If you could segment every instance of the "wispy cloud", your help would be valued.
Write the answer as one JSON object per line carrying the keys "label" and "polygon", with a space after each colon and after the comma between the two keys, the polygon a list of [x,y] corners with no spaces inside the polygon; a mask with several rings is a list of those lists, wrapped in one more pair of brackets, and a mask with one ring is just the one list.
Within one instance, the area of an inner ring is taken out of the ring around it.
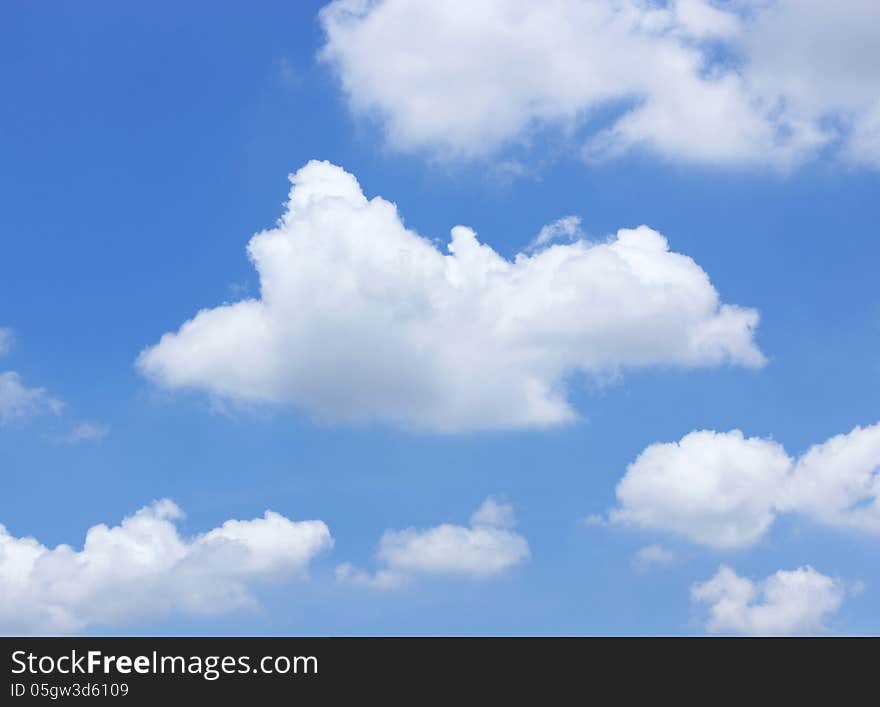
{"label": "wispy cloud", "polygon": [[78,424],[67,434],[62,437],[61,441],[68,444],[77,444],[83,442],[97,442],[106,438],[110,431],[109,426],[105,424],[87,421]]}
{"label": "wispy cloud", "polygon": [[676,561],[677,555],[672,551],[658,544],[652,544],[642,548],[636,553],[635,562],[637,569],[644,571],[656,568],[668,566]]}
{"label": "wispy cloud", "polygon": [[19,374],[13,371],[0,372],[0,426],[22,421],[44,413],[60,414],[64,406],[61,401],[53,397],[43,388],[29,388],[24,385]]}
{"label": "wispy cloud", "polygon": [[562,240],[575,240],[583,236],[583,232],[581,226],[582,221],[581,217],[574,215],[568,215],[554,221],[544,226],[529,246],[529,250],[534,250],[555,241]]}

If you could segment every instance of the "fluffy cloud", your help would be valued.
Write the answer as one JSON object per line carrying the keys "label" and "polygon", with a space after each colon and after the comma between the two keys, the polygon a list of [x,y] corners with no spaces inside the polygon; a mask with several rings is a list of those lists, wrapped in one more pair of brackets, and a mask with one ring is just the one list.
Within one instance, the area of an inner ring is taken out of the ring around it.
{"label": "fluffy cloud", "polygon": [[838,527],[849,527],[880,534],[880,423],[864,428],[858,427],[849,433],[835,436],[823,443],[813,446],[797,460],[791,475],[780,496],[778,504],[781,510],[794,510],[809,514],[821,522]]}
{"label": "fluffy cloud", "polygon": [[10,633],[74,633],[94,624],[118,624],[133,620],[175,612],[210,614],[243,608],[254,603],[247,586],[251,582],[305,576],[310,560],[333,544],[328,527],[321,521],[295,522],[268,510],[263,517],[248,521],[229,520],[219,527],[189,540],[180,536],[174,523],[183,513],[168,499],[148,505],[116,526],[96,525],[88,530],[82,551],[63,544],[51,550],[30,537],[14,537],[0,524],[0,631]]}
{"label": "fluffy cloud", "polygon": [[21,421],[42,413],[49,412],[56,414],[60,413],[63,407],[63,403],[49,395],[45,388],[29,388],[24,385],[20,376],[14,371],[0,372],[0,427],[17,421]]}
{"label": "fluffy cloud", "polygon": [[646,227],[621,231],[605,242],[559,244],[507,261],[464,226],[453,227],[446,254],[403,224],[395,205],[379,197],[367,200],[354,176],[327,162],[311,162],[293,175],[288,209],[275,228],[254,235],[247,249],[260,275],[261,297],[202,311],[139,356],[138,368],[161,386],[204,390],[227,399],[292,404],[317,418],[330,421],[380,421],[407,427],[444,431],[554,425],[577,417],[565,396],[565,379],[572,375],[662,364],[689,367],[731,363],[759,367],[765,360],[752,339],[758,312],[721,303],[706,273],[690,258],[670,251],[665,237]]}
{"label": "fluffy cloud", "polygon": [[525,0],[477,0],[464,9],[455,0],[334,0],[319,13],[326,40],[319,56],[337,73],[352,110],[381,120],[391,144],[398,149],[469,158],[491,155],[549,129],[572,135],[586,131],[584,152],[591,157],[610,157],[640,146],[672,160],[733,164],[758,163],[788,166],[809,156],[825,145],[841,146],[844,156],[880,164],[877,125],[880,48],[875,40],[880,30],[880,6],[873,0],[748,0],[720,5],[707,0],[671,0],[666,4],[633,0],[558,0],[536,3]]}
{"label": "fluffy cloud", "polygon": [[444,524],[426,529],[409,528],[401,531],[388,530],[382,535],[376,555],[386,566],[372,574],[347,563],[336,569],[338,579],[381,589],[394,588],[419,575],[445,575],[489,578],[498,575],[530,558],[530,550],[526,539],[512,530],[515,520],[512,507],[489,497],[472,515],[469,527],[450,524]]}
{"label": "fluffy cloud", "polygon": [[737,547],[751,544],[763,534],[773,522],[776,497],[789,469],[791,460],[781,446],[769,440],[746,438],[737,430],[727,433],[707,431],[692,432],[676,443],[651,445],[628,468],[616,491],[621,507],[611,512],[612,521],[675,532],[694,541],[717,547]]}
{"label": "fluffy cloud", "polygon": [[846,589],[841,581],[822,574],[808,566],[789,571],[781,570],[757,583],[742,577],[726,566],[721,566],[715,576],[706,582],[694,585],[691,589],[692,600],[708,608],[706,627],[712,633],[732,633],[752,635],[799,635],[824,632],[826,619],[839,609],[846,595]]}
{"label": "fluffy cloud", "polygon": [[880,534],[880,424],[858,428],[810,448],[795,461],[776,441],[745,437],[739,430],[723,433],[711,431],[691,432],[678,442],[650,445],[629,467],[617,487],[618,507],[609,514],[613,522],[675,533],[701,544],[719,548],[745,547],[754,543],[768,530],[779,512],[797,512],[825,524]]}

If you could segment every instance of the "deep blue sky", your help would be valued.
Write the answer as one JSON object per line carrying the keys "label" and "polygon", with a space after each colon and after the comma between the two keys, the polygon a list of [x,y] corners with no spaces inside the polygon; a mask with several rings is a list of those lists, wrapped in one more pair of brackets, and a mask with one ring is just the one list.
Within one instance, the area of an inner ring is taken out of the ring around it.
{"label": "deep blue sky", "polygon": [[[332,74],[313,59],[322,41],[315,3],[215,3],[208,14],[198,5],[97,2],[60,4],[6,3],[0,9],[0,195],[0,325],[14,329],[17,343],[2,364],[67,402],[68,415],[0,429],[0,521],[15,535],[32,535],[47,545],[80,543],[86,527],[114,522],[155,498],[171,497],[188,513],[182,528],[196,534],[232,517],[251,518],[271,508],[292,518],[321,518],[332,528],[336,548],[313,566],[311,582],[258,589],[264,610],[202,620],[179,616],[93,632],[299,634],[441,634],[696,633],[687,587],[710,576],[722,561],[755,578],[808,562],[823,572],[880,587],[876,541],[786,518],[750,551],[717,552],[626,528],[585,526],[580,519],[613,506],[616,481],[644,447],[704,428],[773,436],[793,454],[830,436],[880,419],[880,289],[877,284],[880,175],[816,161],[789,173],[673,166],[658,159],[631,157],[596,166],[562,156],[532,176],[504,181],[485,166],[445,167],[383,148],[379,131],[350,116]],[[498,251],[511,256],[527,244],[544,223],[578,213],[592,236],[644,223],[666,234],[673,249],[693,257],[709,274],[724,301],[757,308],[763,316],[756,339],[771,363],[757,372],[739,368],[631,373],[601,391],[584,384],[572,396],[587,420],[558,430],[438,436],[369,428],[321,427],[290,411],[214,414],[203,397],[157,393],[133,368],[137,354],[198,310],[258,289],[258,279],[243,250],[251,234],[275,223],[288,189],[287,175],[312,158],[331,160],[357,176],[367,194],[395,201],[409,228],[443,240],[456,223],[471,226]],[[500,494],[514,504],[533,559],[499,580],[426,580],[400,592],[380,593],[335,583],[331,571],[342,560],[370,567],[372,551],[383,529],[464,521],[487,494]],[[846,602],[832,626],[843,633],[877,633],[880,594],[868,591]],[[109,423],[112,433],[98,444],[63,445],[55,442],[71,418]],[[633,553],[656,541],[681,553],[674,567],[648,572],[634,571]]]}

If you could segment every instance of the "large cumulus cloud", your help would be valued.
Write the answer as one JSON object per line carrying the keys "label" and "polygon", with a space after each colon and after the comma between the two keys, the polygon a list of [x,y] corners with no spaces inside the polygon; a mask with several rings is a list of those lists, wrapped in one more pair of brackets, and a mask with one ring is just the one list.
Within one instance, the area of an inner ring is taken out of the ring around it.
{"label": "large cumulus cloud", "polygon": [[551,0],[475,0],[464,7],[455,0],[333,0],[319,15],[327,38],[320,56],[335,70],[352,110],[378,119],[392,147],[426,153],[442,159],[491,157],[546,132],[575,138],[589,158],[609,158],[642,148],[670,160],[724,165],[768,164],[787,168],[828,148],[850,161],[880,165],[880,83],[876,69],[879,59],[880,5],[874,0],[745,0],[723,3],[710,0]]}
{"label": "large cumulus cloud", "polygon": [[253,236],[247,250],[259,274],[261,296],[202,311],[140,355],[137,365],[150,379],[165,387],[199,389],[227,399],[290,404],[326,421],[378,421],[405,427],[442,431],[541,426],[563,423],[577,417],[566,396],[566,381],[574,373],[594,374],[659,364],[686,367],[734,364],[760,367],[765,359],[752,340],[758,312],[722,303],[707,274],[689,257],[671,251],[664,236],[646,227],[622,230],[603,243],[576,241],[505,259],[464,226],[454,227],[445,254],[434,243],[405,227],[395,205],[380,197],[367,199],[354,176],[330,163],[312,161],[293,175],[288,208],[276,227]]}

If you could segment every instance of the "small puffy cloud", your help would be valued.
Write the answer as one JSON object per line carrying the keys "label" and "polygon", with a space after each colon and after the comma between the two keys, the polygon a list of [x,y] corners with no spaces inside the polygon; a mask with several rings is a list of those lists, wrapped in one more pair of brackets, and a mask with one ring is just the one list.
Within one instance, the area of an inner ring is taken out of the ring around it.
{"label": "small puffy cloud", "polygon": [[396,588],[416,576],[448,575],[484,579],[497,576],[528,559],[531,554],[526,539],[511,529],[515,519],[512,507],[489,497],[472,516],[470,528],[446,523],[426,529],[409,528],[401,531],[388,530],[382,536],[375,556],[386,566],[372,574],[346,563],[337,568],[337,579],[380,589]]}
{"label": "small puffy cloud", "polygon": [[739,430],[723,433],[711,431],[692,432],[678,442],[651,445],[630,465],[616,489],[619,505],[608,514],[612,522],[649,529],[675,533],[697,543],[722,549],[750,546],[765,534],[780,512],[796,512],[824,524],[880,534],[880,423],[865,428],[859,427],[814,446],[795,460],[773,440],[745,437]]}
{"label": "small puffy cloud", "polygon": [[247,521],[229,520],[213,530],[190,539],[180,535],[174,522],[183,515],[179,508],[167,499],[145,507],[112,528],[102,524],[89,528],[81,551],[64,544],[51,549],[30,537],[14,537],[0,524],[0,633],[74,633],[93,625],[123,624],[129,621],[172,613],[215,614],[254,605],[248,586],[253,582],[305,576],[311,560],[334,543],[326,524],[316,520],[295,522],[268,510],[263,517]]}
{"label": "small puffy cloud", "polygon": [[0,372],[0,427],[19,421],[23,421],[40,414],[47,413],[59,414],[63,407],[63,403],[50,395],[44,388],[29,388],[24,385],[20,376],[14,371]]}
{"label": "small puffy cloud", "polygon": [[524,0],[473,0],[464,13],[456,0],[333,0],[319,13],[326,40],[319,56],[335,71],[353,112],[378,120],[391,147],[452,160],[503,156],[509,148],[537,142],[534,136],[549,132],[582,141],[585,156],[607,159],[641,147],[670,160],[726,165],[765,164],[786,167],[812,157],[823,147],[837,148],[844,157],[880,165],[870,119],[880,87],[876,69],[879,60],[880,6],[875,0],[784,0],[720,3],[709,0],[672,0],[663,3],[638,0],[561,0],[539,3]]}
{"label": "small puffy cloud", "polygon": [[68,444],[77,444],[83,442],[97,442],[102,440],[108,435],[110,430],[109,426],[99,423],[86,421],[78,424],[67,434],[62,437],[61,441]]}
{"label": "small puffy cloud", "polygon": [[721,566],[715,576],[705,582],[692,585],[691,596],[695,603],[705,606],[708,613],[705,625],[708,632],[717,633],[757,635],[799,635],[820,633],[826,630],[825,621],[839,609],[847,593],[842,581],[819,573],[809,565],[790,571],[781,570],[759,582],[739,576],[729,567]]}
{"label": "small puffy cloud", "polygon": [[642,548],[636,553],[635,560],[636,565],[639,569],[646,570],[657,567],[665,567],[675,562],[677,558],[676,554],[672,551],[660,545],[652,544]]}
{"label": "small puffy cloud", "polygon": [[511,506],[500,506],[490,497],[472,516],[470,527],[445,524],[422,530],[411,528],[400,531],[386,531],[380,542],[376,556],[395,571],[417,574],[445,574],[481,577],[493,577],[526,560],[530,555],[528,544],[523,537],[509,528],[514,519]]}
{"label": "small puffy cloud", "polygon": [[792,462],[783,448],[772,441],[745,437],[739,430],[727,433],[704,431],[692,432],[678,442],[650,445],[628,468],[616,491],[620,506],[611,513],[611,521],[643,527],[671,531],[699,543],[722,548],[740,547],[753,544],[773,523],[776,498]]}
{"label": "small puffy cloud", "polygon": [[661,365],[684,367],[730,365],[761,366],[765,359],[753,341],[758,312],[722,303],[708,276],[691,258],[671,251],[664,236],[646,227],[622,230],[603,243],[572,242],[505,259],[464,226],[453,227],[446,253],[404,225],[395,205],[379,197],[367,200],[354,176],[327,162],[310,162],[293,176],[288,209],[275,228],[254,235],[247,250],[260,276],[260,297],[204,310],[139,355],[137,367],[154,382],[169,388],[203,390],[224,400],[290,404],[325,422],[378,422],[409,428],[445,432],[557,425],[578,418],[566,395],[566,380],[573,374],[601,375],[622,369]]}

